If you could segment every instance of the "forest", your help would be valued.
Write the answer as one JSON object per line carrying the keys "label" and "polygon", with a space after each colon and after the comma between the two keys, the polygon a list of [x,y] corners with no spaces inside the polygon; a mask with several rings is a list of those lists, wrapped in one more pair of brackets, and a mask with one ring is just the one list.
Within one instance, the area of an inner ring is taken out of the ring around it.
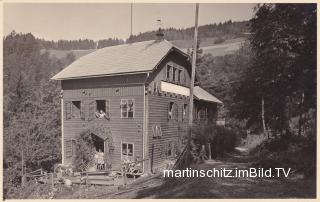
{"label": "forest", "polygon": [[[131,43],[150,40],[156,39],[155,38],[156,31],[149,31],[133,35],[126,40],[120,39],[115,37],[111,38],[103,39],[96,41],[90,39],[68,40],[49,41],[44,39],[36,39],[40,46],[45,49],[68,50],[79,50],[98,49],[110,46],[118,45],[122,44],[126,42],[131,42]],[[243,33],[247,32],[247,21],[239,22],[233,22],[231,20],[221,23],[217,23],[201,26],[199,28],[199,36],[202,38],[209,38],[214,37],[218,38],[221,42],[225,40],[239,37],[243,35]],[[170,41],[175,40],[192,40],[194,27],[184,29],[168,28],[164,30],[166,37],[166,39]]]}
{"label": "forest", "polygon": [[[222,37],[226,39],[235,38],[246,32],[251,32],[250,36],[240,49],[233,54],[215,57],[209,54],[203,54],[199,51],[197,62],[197,73],[201,86],[215,95],[225,103],[219,116],[225,117],[228,130],[234,131],[241,140],[245,135],[245,131],[250,130],[255,134],[264,134],[269,138],[254,149],[252,154],[258,156],[255,165],[262,167],[289,166],[308,177],[315,179],[316,169],[316,100],[317,96],[316,81],[317,74],[316,57],[317,53],[316,4],[260,4],[255,9],[255,14],[249,22],[228,22],[199,26],[199,40],[209,37]],[[61,59],[50,56],[48,52],[42,49],[57,49],[62,50],[102,48],[108,46],[153,39],[155,31],[147,32],[132,36],[126,40],[111,38],[95,42],[89,39],[71,41],[63,40],[56,42],[36,38],[30,33],[17,33],[13,32],[3,38],[3,50],[4,100],[3,109],[4,119],[3,126],[4,130],[3,141],[3,169],[4,198],[28,198],[31,192],[27,187],[21,187],[21,173],[41,168],[51,172],[54,164],[61,161],[60,83],[49,79],[54,75],[76,59],[71,53]],[[185,29],[170,28],[165,30],[167,40],[193,39],[193,27]]]}

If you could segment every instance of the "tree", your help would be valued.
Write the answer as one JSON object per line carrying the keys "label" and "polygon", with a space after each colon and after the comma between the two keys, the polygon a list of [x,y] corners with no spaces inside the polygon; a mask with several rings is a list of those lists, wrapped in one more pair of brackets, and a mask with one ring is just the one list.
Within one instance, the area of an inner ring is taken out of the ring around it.
{"label": "tree", "polygon": [[53,75],[71,62],[75,58],[70,55],[61,60],[50,57],[48,53],[41,51],[41,45],[35,37],[31,34],[18,34],[14,32],[3,38],[4,48],[4,73],[5,77],[4,82],[4,173],[5,189],[7,190],[20,184],[21,180],[21,172],[24,165],[24,170],[28,172],[35,169],[42,168],[49,171],[53,168],[53,164],[60,161],[61,157],[60,129],[60,102],[59,98],[60,92],[60,87],[58,82],[50,80]]}
{"label": "tree", "polygon": [[252,123],[256,122],[261,108],[261,100],[264,99],[265,113],[265,121],[276,130],[283,134],[289,134],[289,122],[292,114],[290,114],[297,103],[296,100],[304,95],[306,102],[304,102],[303,110],[304,114],[310,108],[315,108],[316,82],[316,4],[264,4],[257,6],[255,15],[250,21],[252,36],[250,40],[254,55],[253,65],[247,71],[240,88],[236,91],[238,100],[242,104],[238,107],[243,109],[238,115],[243,118],[248,118]]}

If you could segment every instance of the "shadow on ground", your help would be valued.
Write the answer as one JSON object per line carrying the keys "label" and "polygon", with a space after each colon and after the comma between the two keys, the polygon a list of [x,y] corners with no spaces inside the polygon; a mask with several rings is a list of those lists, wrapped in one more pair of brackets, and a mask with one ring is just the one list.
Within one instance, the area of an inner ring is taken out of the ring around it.
{"label": "shadow on ground", "polygon": [[[116,198],[316,198],[316,184],[315,180],[311,180],[291,178],[248,178],[244,177],[240,178],[211,178],[207,177],[201,178],[163,178],[159,177],[148,183],[150,187],[137,191],[129,192],[119,196]],[[206,170],[214,168],[246,168],[250,165],[247,163],[239,163],[218,161],[208,161],[198,166],[198,169],[202,169]]]}

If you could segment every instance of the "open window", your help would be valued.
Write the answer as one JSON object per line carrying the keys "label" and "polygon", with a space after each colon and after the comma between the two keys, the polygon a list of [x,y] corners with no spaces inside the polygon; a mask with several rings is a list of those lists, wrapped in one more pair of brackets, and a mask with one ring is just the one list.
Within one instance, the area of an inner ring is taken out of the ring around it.
{"label": "open window", "polygon": [[173,102],[169,102],[168,109],[168,119],[171,120],[169,119],[174,120],[178,120],[178,106],[177,104]]}
{"label": "open window", "polygon": [[98,118],[104,118],[108,119],[110,117],[109,115],[109,111],[110,107],[109,104],[109,100],[96,100],[95,102],[96,108],[95,117]]}
{"label": "open window", "polygon": [[186,120],[187,118],[187,111],[188,105],[187,104],[183,104],[182,115],[182,120]]}
{"label": "open window", "polygon": [[173,119],[173,114],[174,102],[169,102],[168,116],[169,121],[171,119]]}
{"label": "open window", "polygon": [[[82,113],[82,109],[83,110],[81,101],[73,101],[71,102],[67,102],[66,110],[67,118],[68,119],[84,119],[84,113]],[[70,105],[72,106],[69,106]]]}
{"label": "open window", "polygon": [[131,143],[122,143],[122,150],[121,155],[122,153],[121,159],[124,160],[132,160],[130,161],[134,160],[134,145]]}
{"label": "open window", "polygon": [[120,103],[121,113],[121,118],[133,118],[134,116],[134,99],[121,99],[121,105]]}

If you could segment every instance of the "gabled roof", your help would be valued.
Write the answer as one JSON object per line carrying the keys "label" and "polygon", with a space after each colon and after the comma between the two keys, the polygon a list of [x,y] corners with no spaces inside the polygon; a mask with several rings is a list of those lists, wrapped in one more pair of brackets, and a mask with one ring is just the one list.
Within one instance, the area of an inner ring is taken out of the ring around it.
{"label": "gabled roof", "polygon": [[164,40],[153,40],[141,42],[114,46],[99,49],[91,53],[80,58],[51,78],[57,80],[62,80],[78,78],[98,77],[102,76],[135,73],[140,73],[151,72],[172,49],[176,50],[187,57],[188,55],[168,41]]}

